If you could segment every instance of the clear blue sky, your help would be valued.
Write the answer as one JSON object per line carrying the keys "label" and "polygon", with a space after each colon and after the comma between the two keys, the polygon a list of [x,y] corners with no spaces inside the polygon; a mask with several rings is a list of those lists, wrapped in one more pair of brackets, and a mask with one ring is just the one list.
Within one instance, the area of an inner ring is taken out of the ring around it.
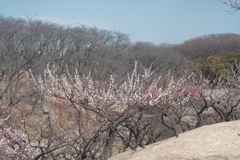
{"label": "clear blue sky", "polygon": [[189,39],[209,34],[228,33],[235,33],[240,34],[240,11],[230,15],[227,11],[231,10],[229,7],[221,3],[217,0],[0,0],[0,15],[7,17],[25,17],[27,16],[45,20],[63,25],[76,26],[81,24],[91,27],[96,27],[100,29],[114,30],[129,34],[132,42],[139,41],[149,41],[155,44],[165,43],[176,44],[181,43]]}

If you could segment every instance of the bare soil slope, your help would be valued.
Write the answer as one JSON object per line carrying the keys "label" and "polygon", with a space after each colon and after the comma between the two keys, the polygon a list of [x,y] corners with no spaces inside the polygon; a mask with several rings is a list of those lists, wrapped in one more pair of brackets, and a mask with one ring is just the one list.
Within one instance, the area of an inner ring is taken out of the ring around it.
{"label": "bare soil slope", "polygon": [[180,134],[178,138],[172,138],[147,146],[143,149],[139,149],[136,151],[129,151],[110,158],[109,160],[240,160],[240,121],[234,121],[230,122],[219,123],[212,125],[204,126],[191,131]]}

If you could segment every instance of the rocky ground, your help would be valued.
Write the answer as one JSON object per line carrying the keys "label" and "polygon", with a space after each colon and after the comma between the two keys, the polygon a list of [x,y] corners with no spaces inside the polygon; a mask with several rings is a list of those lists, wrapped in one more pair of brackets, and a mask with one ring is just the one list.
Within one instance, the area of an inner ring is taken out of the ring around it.
{"label": "rocky ground", "polygon": [[234,121],[230,122],[219,123],[212,125],[204,126],[188,132],[180,134],[178,138],[174,137],[151,145],[145,147],[136,151],[129,151],[110,158],[109,160],[240,160],[240,121]]}

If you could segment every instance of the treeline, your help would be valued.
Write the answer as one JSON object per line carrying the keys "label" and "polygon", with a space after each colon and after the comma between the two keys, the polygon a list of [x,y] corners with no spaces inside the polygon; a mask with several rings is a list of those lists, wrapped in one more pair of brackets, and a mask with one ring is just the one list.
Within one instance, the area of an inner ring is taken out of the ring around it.
{"label": "treeline", "polygon": [[229,34],[209,35],[189,40],[179,45],[174,45],[164,44],[156,45],[146,42],[131,43],[128,35],[120,32],[104,30],[82,26],[70,28],[51,23],[46,21],[42,21],[28,18],[29,19],[12,18],[0,17],[0,34],[1,38],[0,45],[1,67],[5,67],[10,65],[16,69],[20,67],[25,70],[31,68],[33,72],[37,74],[42,72],[47,63],[56,64],[60,71],[64,72],[66,64],[68,66],[71,73],[75,72],[76,67],[80,75],[87,74],[91,74],[94,79],[105,80],[110,74],[115,73],[122,76],[132,69],[135,61],[138,61],[140,67],[145,68],[153,64],[153,69],[159,72],[164,72],[167,70],[171,70],[178,72],[186,69],[185,66],[186,61],[202,57],[206,58],[212,55],[221,54],[225,54],[231,52],[239,53],[240,49],[240,35],[234,34]]}

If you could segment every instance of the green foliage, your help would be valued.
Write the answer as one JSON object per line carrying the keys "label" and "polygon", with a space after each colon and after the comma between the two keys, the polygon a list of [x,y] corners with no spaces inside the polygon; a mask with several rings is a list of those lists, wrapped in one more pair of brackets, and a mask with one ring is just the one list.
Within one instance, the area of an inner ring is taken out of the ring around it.
{"label": "green foliage", "polygon": [[234,69],[235,63],[235,61],[239,61],[240,59],[240,54],[238,53],[229,53],[227,54],[222,54],[214,55],[204,59],[205,58],[201,58],[188,62],[187,64],[189,68],[199,76],[201,74],[202,74],[207,77],[211,78],[215,78],[220,77],[224,78],[233,74],[232,70],[232,66]]}

